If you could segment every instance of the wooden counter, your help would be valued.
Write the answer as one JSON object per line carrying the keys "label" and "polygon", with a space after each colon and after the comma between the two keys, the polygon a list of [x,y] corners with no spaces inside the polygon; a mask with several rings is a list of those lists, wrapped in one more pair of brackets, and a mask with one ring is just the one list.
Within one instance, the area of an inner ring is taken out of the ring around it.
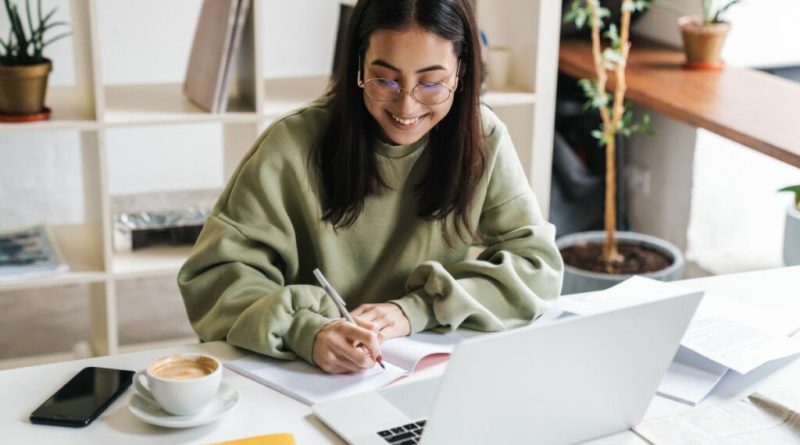
{"label": "wooden counter", "polygon": [[[628,87],[626,98],[636,103],[673,118],[713,132],[796,167],[800,167],[800,84],[756,70],[729,66],[720,71],[699,71],[682,69],[684,58],[682,51],[646,42],[637,41],[633,43],[626,73]],[[560,43],[559,70],[576,78],[594,77],[589,40],[565,40]],[[614,88],[614,75],[610,73],[609,88]]]}

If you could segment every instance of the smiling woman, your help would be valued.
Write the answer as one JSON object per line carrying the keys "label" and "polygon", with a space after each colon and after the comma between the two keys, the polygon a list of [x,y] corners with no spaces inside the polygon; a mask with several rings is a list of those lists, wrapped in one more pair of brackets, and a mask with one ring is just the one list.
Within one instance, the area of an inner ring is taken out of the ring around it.
{"label": "smiling woman", "polygon": [[[439,326],[493,331],[518,326],[538,316],[560,292],[563,264],[554,242],[555,228],[544,220],[504,124],[488,108],[480,106],[480,47],[469,0],[360,0],[353,11],[330,91],[317,101],[276,121],[265,131],[237,169],[215,207],[178,278],[190,321],[204,340],[224,339],[232,344],[278,358],[289,359],[300,357],[330,373],[361,372],[381,360],[380,344],[387,339]],[[316,285],[312,271],[319,267],[352,309],[355,324],[343,322],[333,301]],[[468,248],[479,243],[486,248],[476,260],[467,260]]]}

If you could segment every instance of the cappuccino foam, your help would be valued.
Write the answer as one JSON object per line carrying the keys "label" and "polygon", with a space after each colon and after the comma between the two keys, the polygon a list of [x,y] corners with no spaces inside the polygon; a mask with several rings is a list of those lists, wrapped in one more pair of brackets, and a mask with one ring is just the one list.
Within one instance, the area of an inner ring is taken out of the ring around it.
{"label": "cappuccino foam", "polygon": [[201,356],[196,358],[188,358],[182,357],[172,358],[168,358],[161,362],[154,364],[151,370],[151,374],[159,378],[172,379],[190,379],[203,377],[212,373],[216,370],[217,366],[215,362],[206,358]]}

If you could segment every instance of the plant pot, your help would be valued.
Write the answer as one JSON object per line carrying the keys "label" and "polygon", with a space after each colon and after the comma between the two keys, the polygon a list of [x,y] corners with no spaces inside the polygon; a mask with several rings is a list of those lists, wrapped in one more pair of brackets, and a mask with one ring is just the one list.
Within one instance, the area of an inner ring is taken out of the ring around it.
{"label": "plant pot", "polygon": [[796,265],[800,265],[800,211],[793,204],[787,207],[784,232],[783,257],[784,265],[789,266]]}
{"label": "plant pot", "polygon": [[[640,275],[662,281],[672,281],[682,279],[684,271],[685,261],[683,254],[676,246],[659,238],[634,232],[616,232],[617,240],[633,244],[638,244],[662,253],[672,259],[672,264],[662,270]],[[601,290],[608,288],[629,278],[632,275],[609,274],[583,270],[569,265],[565,265],[564,281],[561,294],[568,294]],[[555,242],[559,249],[585,243],[602,244],[605,240],[605,231],[592,231],[571,234],[560,238]]]}
{"label": "plant pot", "polygon": [[722,48],[726,37],[731,28],[730,24],[726,22],[710,24],[703,24],[702,16],[685,16],[678,19],[678,24],[682,35],[684,51],[687,60],[685,67],[692,69],[720,69],[724,66],[721,56]]}
{"label": "plant pot", "polygon": [[33,65],[0,65],[0,114],[9,115],[29,115],[39,113],[44,110],[44,102],[49,74],[52,68],[52,62],[46,58],[44,63]]}

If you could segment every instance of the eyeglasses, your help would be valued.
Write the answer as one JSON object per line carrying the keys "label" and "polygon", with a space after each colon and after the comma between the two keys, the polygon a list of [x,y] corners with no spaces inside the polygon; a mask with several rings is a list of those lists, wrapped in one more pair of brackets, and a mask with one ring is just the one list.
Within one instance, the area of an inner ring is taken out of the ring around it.
{"label": "eyeglasses", "polygon": [[[425,82],[417,83],[414,87],[409,90],[402,88],[397,81],[381,78],[372,78],[365,81],[361,81],[361,72],[359,69],[358,74],[358,86],[364,90],[368,97],[374,100],[382,102],[392,102],[398,99],[404,90],[407,92],[417,101],[425,105],[437,105],[445,102],[449,99],[451,94],[456,90],[456,87],[451,88],[443,82]],[[458,82],[458,76],[456,76],[456,86]],[[458,73],[458,66],[455,72]]]}

